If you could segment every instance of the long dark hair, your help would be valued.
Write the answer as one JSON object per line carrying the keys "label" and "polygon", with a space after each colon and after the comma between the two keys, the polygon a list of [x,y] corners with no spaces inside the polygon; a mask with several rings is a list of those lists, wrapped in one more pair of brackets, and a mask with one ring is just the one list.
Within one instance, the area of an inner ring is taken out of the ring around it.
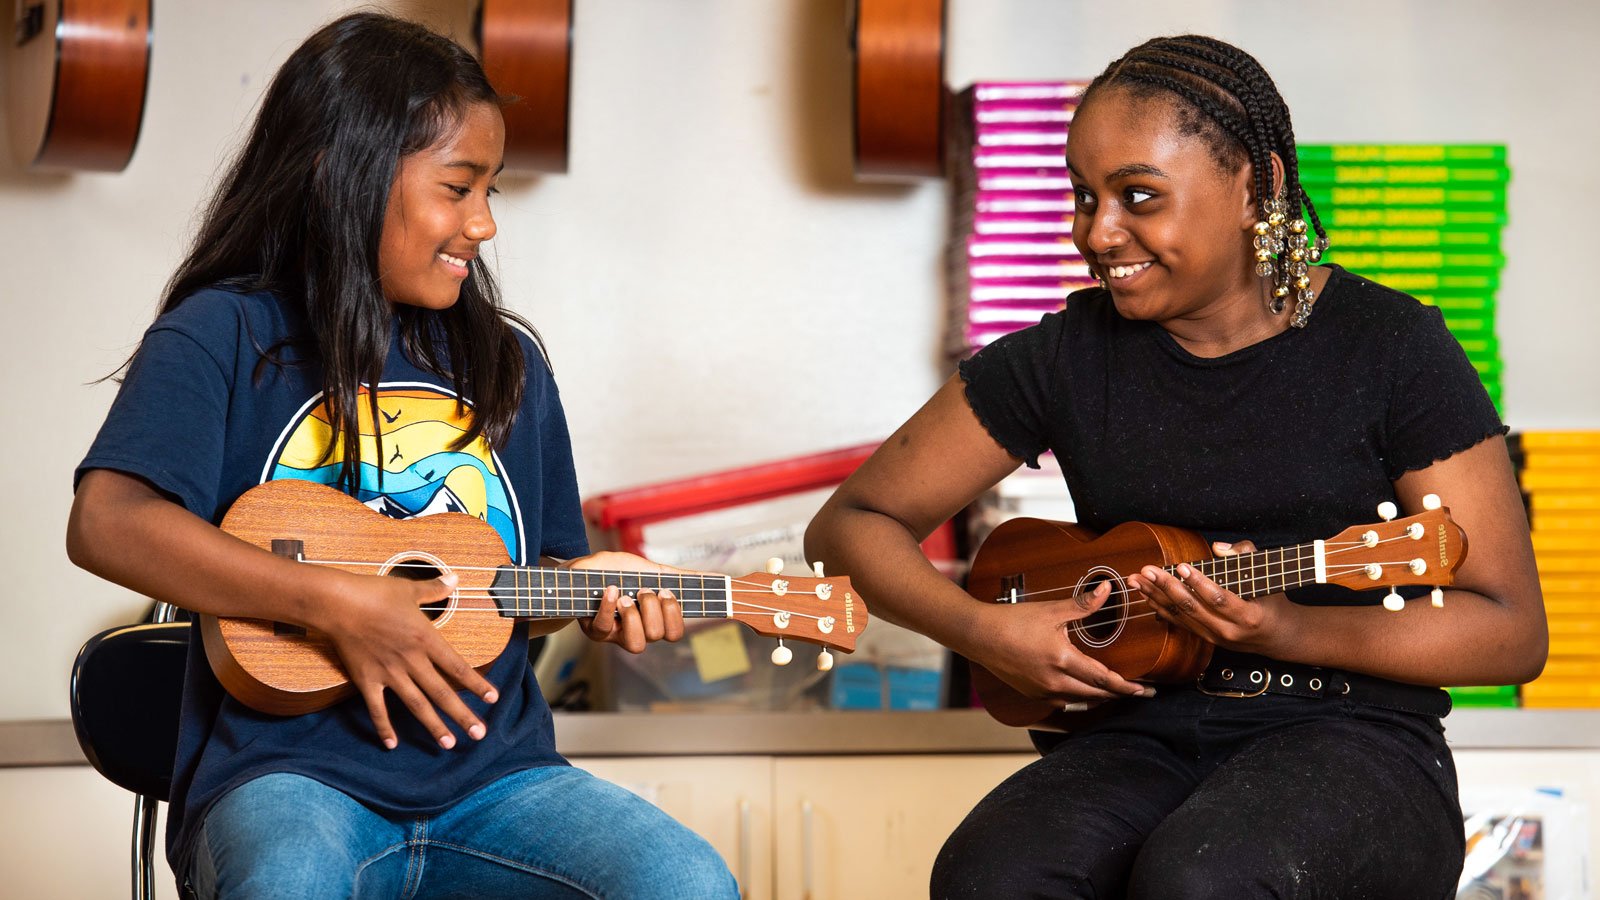
{"label": "long dark hair", "polygon": [[[192,247],[165,289],[161,312],[172,311],[198,290],[215,285],[242,290],[270,290],[304,307],[321,370],[333,442],[343,443],[342,486],[357,488],[360,456],[358,391],[366,382],[372,421],[378,422],[376,388],[388,353],[392,315],[400,318],[402,347],[417,365],[453,382],[459,414],[471,399],[470,430],[455,443],[456,450],[482,435],[495,445],[506,438],[521,402],[526,364],[511,322],[538,338],[526,321],[501,307],[497,286],[481,259],[473,259],[458,301],[443,312],[386,302],[377,279],[379,245],[390,189],[401,158],[426,148],[458,127],[467,109],[476,103],[502,104],[477,60],[459,45],[414,23],[375,13],[357,13],[327,24],[298,47],[273,77],[246,142],[204,210]],[[264,362],[278,363],[277,348],[260,348]]]}
{"label": "long dark hair", "polygon": [[1196,35],[1154,38],[1128,51],[1091,82],[1082,101],[1113,85],[1133,90],[1137,94],[1164,93],[1180,102],[1181,128],[1207,139],[1219,164],[1233,167],[1247,160],[1253,165],[1257,203],[1266,219],[1265,204],[1273,198],[1271,154],[1276,152],[1284,163],[1283,196],[1291,219],[1303,207],[1317,236],[1327,236],[1318,215],[1299,178],[1297,152],[1289,110],[1271,77],[1254,57],[1235,46],[1213,38]]}

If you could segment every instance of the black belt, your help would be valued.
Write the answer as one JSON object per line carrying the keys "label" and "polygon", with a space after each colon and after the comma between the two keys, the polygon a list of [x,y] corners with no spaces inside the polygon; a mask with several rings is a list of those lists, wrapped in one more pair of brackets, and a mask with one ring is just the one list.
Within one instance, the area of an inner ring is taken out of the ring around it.
{"label": "black belt", "polygon": [[1197,679],[1197,687],[1201,692],[1215,696],[1248,697],[1273,694],[1330,700],[1342,700],[1399,711],[1442,718],[1452,707],[1451,697],[1443,690],[1338,670],[1282,662],[1261,657],[1220,654]]}

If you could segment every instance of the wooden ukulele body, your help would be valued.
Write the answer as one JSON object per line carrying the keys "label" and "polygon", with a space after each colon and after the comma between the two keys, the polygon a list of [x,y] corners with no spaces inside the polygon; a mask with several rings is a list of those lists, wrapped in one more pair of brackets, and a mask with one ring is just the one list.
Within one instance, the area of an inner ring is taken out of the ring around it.
{"label": "wooden ukulele body", "polygon": [[[221,529],[258,547],[304,558],[358,574],[431,578],[448,569],[460,577],[456,595],[427,611],[442,634],[470,665],[483,671],[506,649],[515,620],[500,616],[488,593],[498,567],[511,563],[498,532],[486,522],[462,513],[441,513],[411,520],[397,520],[377,513],[347,495],[315,483],[290,479],[270,482],[245,494],[229,509]],[[328,638],[280,623],[256,619],[200,616],[204,645],[213,670],[227,691],[250,707],[281,715],[295,715],[324,708],[355,692]]]}
{"label": "wooden ukulele body", "polygon": [[[1194,679],[1208,664],[1213,646],[1187,630],[1172,627],[1151,613],[1151,605],[1128,593],[1126,577],[1151,564],[1160,567],[1212,557],[1202,536],[1180,528],[1126,522],[1100,536],[1076,524],[1021,517],[999,525],[984,542],[970,569],[967,590],[974,598],[987,602],[1026,602],[1069,599],[1090,593],[1102,583],[1110,581],[1112,594],[1098,612],[1070,623],[1065,629],[1074,646],[1130,680],[1169,683]],[[1007,725],[1066,730],[1074,720],[1057,701],[1028,698],[975,662],[971,667],[973,684],[990,714]]]}

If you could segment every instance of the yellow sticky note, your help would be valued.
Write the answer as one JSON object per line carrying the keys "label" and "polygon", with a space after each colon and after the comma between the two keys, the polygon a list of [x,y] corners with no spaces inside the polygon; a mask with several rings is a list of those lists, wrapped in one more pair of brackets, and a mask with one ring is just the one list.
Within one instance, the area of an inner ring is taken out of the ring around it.
{"label": "yellow sticky note", "polygon": [[740,625],[727,624],[697,631],[690,638],[690,646],[701,681],[708,683],[750,672],[751,665],[743,640]]}

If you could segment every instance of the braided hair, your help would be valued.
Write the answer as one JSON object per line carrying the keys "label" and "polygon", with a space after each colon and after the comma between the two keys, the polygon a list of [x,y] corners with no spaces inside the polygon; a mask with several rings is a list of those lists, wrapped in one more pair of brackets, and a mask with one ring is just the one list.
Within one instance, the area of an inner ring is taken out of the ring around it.
{"label": "braided hair", "polygon": [[[1266,221],[1276,212],[1297,220],[1302,206],[1316,237],[1315,245],[1301,255],[1315,262],[1327,244],[1326,233],[1316,209],[1300,182],[1296,147],[1289,110],[1271,77],[1253,56],[1230,44],[1201,35],[1154,38],[1128,51],[1091,82],[1082,98],[1085,103],[1097,92],[1115,86],[1129,91],[1138,98],[1164,94],[1177,99],[1177,127],[1181,133],[1198,137],[1208,144],[1218,165],[1231,172],[1247,160],[1253,167],[1257,207]],[[1271,156],[1275,151],[1283,162],[1284,178],[1281,209],[1273,201]],[[1279,283],[1286,285],[1295,276],[1279,268]],[[1304,271],[1298,258],[1293,268]],[[1280,260],[1280,266],[1289,266],[1289,260]]]}

